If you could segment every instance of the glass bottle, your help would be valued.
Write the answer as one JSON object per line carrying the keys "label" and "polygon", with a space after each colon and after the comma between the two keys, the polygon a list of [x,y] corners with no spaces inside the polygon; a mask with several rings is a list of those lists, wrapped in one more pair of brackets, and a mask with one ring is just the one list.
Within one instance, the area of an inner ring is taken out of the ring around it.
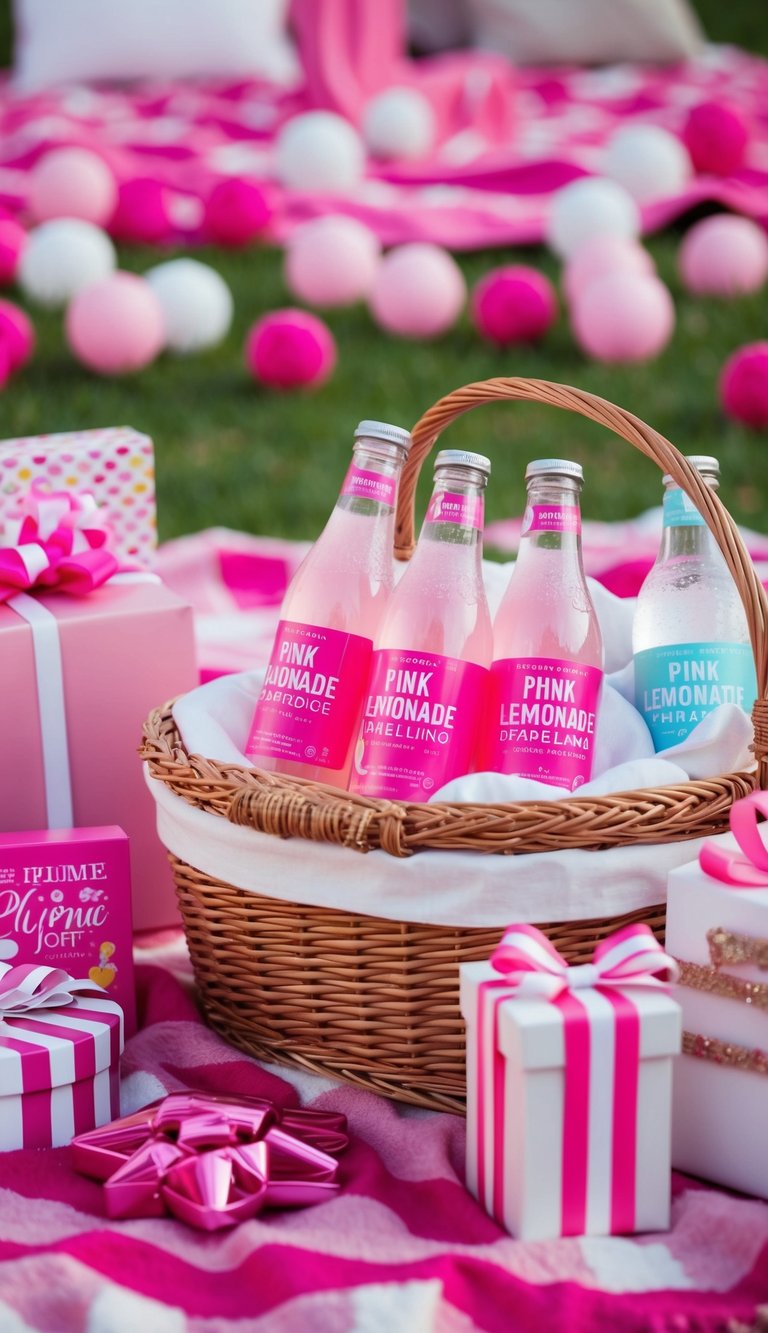
{"label": "glass bottle", "polygon": [[434,488],[415,552],[394,593],[376,641],[371,676],[349,789],[364,795],[423,802],[441,785],[471,770],[484,708],[492,641],[490,616],[482,576],[483,495],[491,463],[483,455],[444,449],[435,459]]}
{"label": "glass bottle", "polygon": [[287,590],[265,680],[254,714],[246,752],[255,765],[264,769],[346,787],[364,699],[374,641],[394,585],[393,548],[395,507],[401,469],[411,444],[410,432],[388,423],[366,420],[357,426],[352,461],[328,523],[295,574]]}
{"label": "glass bottle", "polygon": [[[636,707],[649,726],[657,752],[683,741],[703,717],[722,703],[733,703],[750,713],[756,696],[756,675],[745,612],[735,584],[714,537],[694,503],[669,475],[664,477],[663,530],[658,557],[640,589],[633,624],[633,645]],[[712,456],[687,456],[709,487],[716,489],[719,483],[719,462]]]}
{"label": "glass bottle", "polygon": [[593,760],[597,711],[603,675],[603,646],[600,628],[584,574],[581,547],[580,491],[584,480],[581,465],[561,458],[532,461],[525,470],[528,494],[517,561],[494,621],[494,641],[485,766],[490,770],[517,775],[573,791],[590,779]]}

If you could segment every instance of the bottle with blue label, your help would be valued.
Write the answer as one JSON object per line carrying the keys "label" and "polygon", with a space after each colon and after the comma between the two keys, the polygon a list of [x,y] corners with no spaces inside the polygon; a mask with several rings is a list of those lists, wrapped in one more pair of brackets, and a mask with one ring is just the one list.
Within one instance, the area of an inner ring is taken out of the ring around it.
{"label": "bottle with blue label", "polygon": [[[649,727],[657,752],[682,742],[706,715],[723,703],[735,704],[750,714],[757,692],[755,667],[743,605],[719,547],[694,503],[669,475],[664,477],[663,534],[659,554],[638,595],[633,627],[633,644],[636,706]],[[708,456],[687,456],[707,484],[716,490],[719,479],[719,460]]]}

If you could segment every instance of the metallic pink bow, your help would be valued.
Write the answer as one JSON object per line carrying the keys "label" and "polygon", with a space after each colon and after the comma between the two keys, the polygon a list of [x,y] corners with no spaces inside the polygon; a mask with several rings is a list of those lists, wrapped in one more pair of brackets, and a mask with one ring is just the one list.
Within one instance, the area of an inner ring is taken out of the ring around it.
{"label": "metallic pink bow", "polygon": [[677,980],[678,968],[675,960],[665,953],[647,925],[638,924],[625,927],[598,943],[591,963],[570,966],[541,931],[529,924],[515,924],[508,928],[491,957],[491,965],[506,978],[507,984],[516,985],[519,997],[535,997],[553,1000],[565,992],[597,987],[656,986]]}
{"label": "metallic pink bow", "polygon": [[62,969],[33,964],[13,965],[0,962],[0,1020],[19,1017],[38,1009],[60,1008],[72,1004],[77,994],[84,991],[104,995],[103,988],[88,979],[75,979]]}
{"label": "metallic pink bow", "polygon": [[265,1206],[305,1205],[319,1202],[337,1192],[338,1164],[333,1155],[347,1147],[346,1118],[339,1113],[308,1110],[282,1110],[266,1100],[229,1098],[199,1093],[175,1093],[143,1110],[72,1139],[75,1168],[105,1183],[106,1210],[111,1218],[163,1216],[168,1213],[197,1228],[210,1231],[231,1226],[256,1215]]}
{"label": "metallic pink bow", "polygon": [[768,888],[768,849],[759,832],[758,813],[768,820],[768,792],[760,791],[751,794],[734,803],[730,811],[730,826],[743,855],[710,842],[705,842],[700,849],[699,859],[701,867],[707,874],[731,886]]}
{"label": "metallic pink bow", "polygon": [[87,493],[45,492],[32,487],[22,501],[19,514],[5,521],[0,548],[0,603],[20,592],[46,588],[81,596],[88,594],[108,580],[118,569],[118,561],[108,546],[111,535],[93,496]]}

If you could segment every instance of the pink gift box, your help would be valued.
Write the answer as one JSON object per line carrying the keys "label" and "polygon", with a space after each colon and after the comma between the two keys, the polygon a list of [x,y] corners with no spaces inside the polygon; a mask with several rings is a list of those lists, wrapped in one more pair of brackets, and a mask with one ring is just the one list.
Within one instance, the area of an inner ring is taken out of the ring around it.
{"label": "pink gift box", "polygon": [[133,976],[131,890],[128,836],[119,827],[0,833],[0,959],[17,964],[44,964],[101,986],[123,1008],[126,1037],[135,1031],[135,993]]}
{"label": "pink gift box", "polygon": [[33,484],[50,491],[88,492],[107,510],[115,553],[126,562],[152,565],[157,543],[153,445],[151,439],[129,427],[115,427],[0,440],[0,521],[17,508],[19,501]]}
{"label": "pink gift box", "polygon": [[119,1111],[119,1058],[123,1044],[123,1018],[120,1006],[105,996],[90,995],[78,998],[63,1008],[33,1011],[23,1017],[6,1017],[0,1024],[0,1151],[67,1145],[73,1136],[109,1122]]}
{"label": "pink gift box", "polygon": [[89,827],[118,824],[130,838],[133,888],[133,923],[136,930],[168,926],[179,920],[166,853],[156,835],[153,801],[145,785],[137,752],[144,720],[151,709],[197,684],[192,609],[151,576],[119,576],[83,599],[54,593],[31,597],[22,593],[0,607],[0,641],[3,664],[0,718],[4,762],[0,774],[0,829],[11,831],[46,828]]}

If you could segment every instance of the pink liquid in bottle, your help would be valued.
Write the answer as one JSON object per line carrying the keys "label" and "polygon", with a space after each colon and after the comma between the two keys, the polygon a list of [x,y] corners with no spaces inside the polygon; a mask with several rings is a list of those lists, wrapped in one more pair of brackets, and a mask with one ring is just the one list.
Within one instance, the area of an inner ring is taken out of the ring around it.
{"label": "pink liquid in bottle", "polygon": [[435,463],[435,486],[417,548],[394,594],[376,642],[370,682],[349,789],[364,795],[422,802],[448,781],[471,770],[483,715],[492,645],[491,623],[482,577],[483,491],[491,464],[483,456],[453,450],[440,452]]}
{"label": "pink liquid in bottle", "polygon": [[373,644],[394,585],[392,550],[397,490],[401,469],[411,443],[409,432],[386,423],[364,421],[357,428],[353,459],[329,522],[295,574],[286,594],[265,680],[256,708],[245,753],[257,767],[346,788],[370,667]]}
{"label": "pink liquid in bottle", "polygon": [[518,775],[573,791],[590,779],[593,761],[596,719],[603,672],[603,647],[600,629],[583,570],[579,497],[583,474],[580,465],[565,460],[547,459],[530,463],[526,472],[528,499],[517,562],[494,621],[494,644],[484,766],[489,770]]}

